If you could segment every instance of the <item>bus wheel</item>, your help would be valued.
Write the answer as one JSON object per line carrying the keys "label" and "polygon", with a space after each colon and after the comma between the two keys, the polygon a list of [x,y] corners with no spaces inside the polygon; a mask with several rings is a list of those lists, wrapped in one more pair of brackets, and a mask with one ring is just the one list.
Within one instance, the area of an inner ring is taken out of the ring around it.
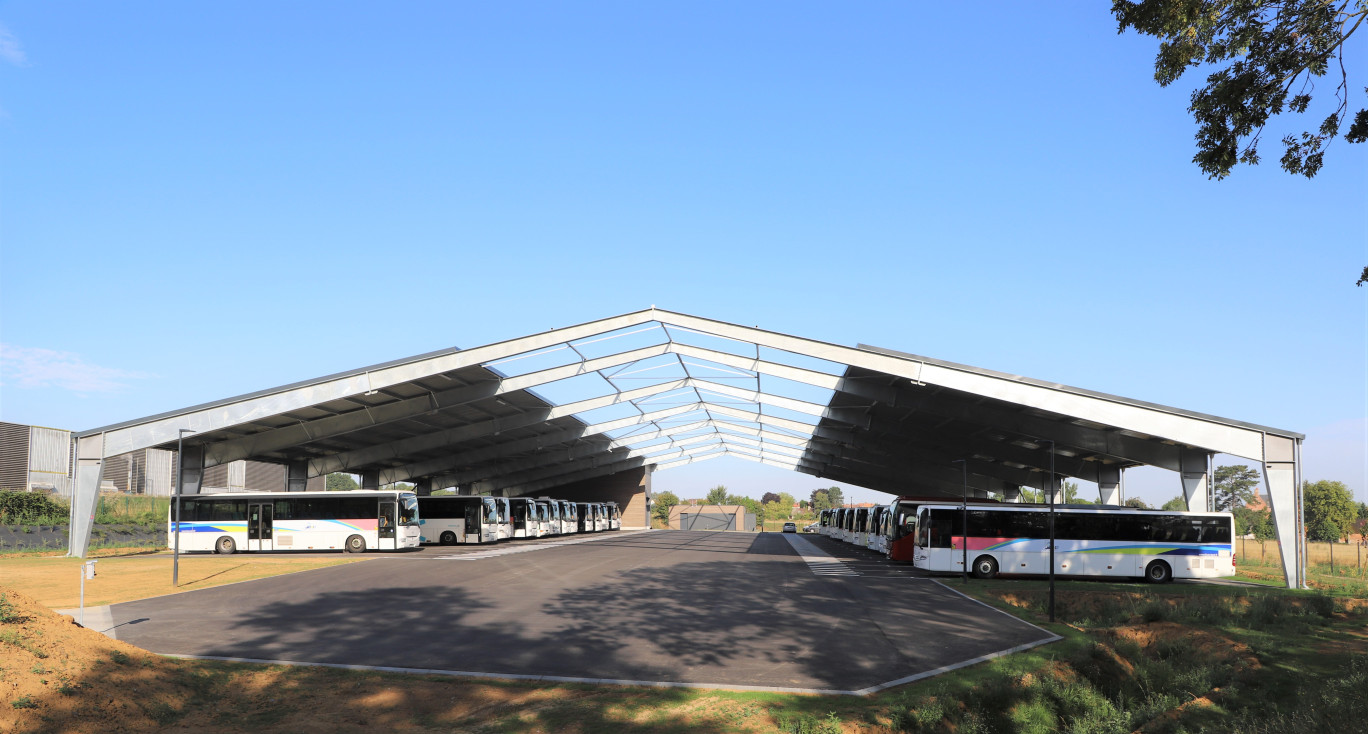
{"label": "bus wheel", "polygon": [[222,536],[215,542],[215,552],[219,554],[228,555],[235,553],[236,549],[235,541],[230,536]]}
{"label": "bus wheel", "polygon": [[1146,571],[1146,580],[1151,583],[1159,584],[1166,583],[1172,580],[1172,572],[1170,567],[1165,561],[1154,561],[1147,566]]}
{"label": "bus wheel", "polygon": [[456,541],[456,537],[454,533],[450,531],[446,531],[441,534],[439,541],[441,545],[453,545]]}
{"label": "bus wheel", "polygon": [[973,574],[976,578],[987,579],[995,577],[998,572],[998,563],[992,556],[984,555],[975,560],[973,566]]}
{"label": "bus wheel", "polygon": [[352,553],[361,553],[365,551],[366,547],[364,539],[358,535],[352,535],[347,540],[344,547],[345,552]]}

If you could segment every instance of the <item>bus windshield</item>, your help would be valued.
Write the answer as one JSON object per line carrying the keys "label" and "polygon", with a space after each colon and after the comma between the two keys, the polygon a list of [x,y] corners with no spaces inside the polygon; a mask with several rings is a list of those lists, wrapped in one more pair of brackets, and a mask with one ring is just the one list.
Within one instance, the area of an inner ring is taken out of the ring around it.
{"label": "bus windshield", "polygon": [[418,505],[416,496],[412,495],[401,495],[399,503],[399,524],[405,526],[418,525]]}

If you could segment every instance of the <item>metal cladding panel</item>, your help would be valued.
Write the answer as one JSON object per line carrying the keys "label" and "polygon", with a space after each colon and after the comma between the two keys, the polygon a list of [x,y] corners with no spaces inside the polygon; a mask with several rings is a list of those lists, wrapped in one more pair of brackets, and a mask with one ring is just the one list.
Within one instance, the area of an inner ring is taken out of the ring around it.
{"label": "metal cladding panel", "polygon": [[225,464],[206,468],[203,473],[202,486],[206,488],[225,488],[229,487],[229,465]]}
{"label": "metal cladding panel", "polygon": [[152,449],[147,449],[146,455],[142,490],[144,494],[159,496],[168,496],[172,494],[175,452]]}
{"label": "metal cladding panel", "polygon": [[68,431],[34,426],[31,430],[28,468],[30,472],[52,473],[67,476],[70,472],[71,433]]}
{"label": "metal cladding panel", "polygon": [[71,497],[71,479],[62,474],[30,472],[28,476],[28,485],[31,490],[52,492],[64,497]]}
{"label": "metal cladding panel", "polygon": [[30,427],[26,425],[7,423],[0,423],[0,489],[25,489],[28,478]]}
{"label": "metal cladding panel", "polygon": [[132,460],[132,454],[126,453],[105,458],[103,465],[100,484],[102,488],[106,487],[110,484],[118,491],[125,492],[129,491],[129,476]]}
{"label": "metal cladding panel", "polygon": [[227,487],[234,489],[239,489],[246,488],[246,461],[236,461],[228,464],[227,481]]}
{"label": "metal cladding panel", "polygon": [[285,465],[262,462],[248,461],[245,464],[245,487],[249,489],[267,491],[285,491],[285,481],[286,469]]}
{"label": "metal cladding panel", "polygon": [[680,530],[736,530],[735,524],[736,516],[732,514],[698,513],[680,513]]}

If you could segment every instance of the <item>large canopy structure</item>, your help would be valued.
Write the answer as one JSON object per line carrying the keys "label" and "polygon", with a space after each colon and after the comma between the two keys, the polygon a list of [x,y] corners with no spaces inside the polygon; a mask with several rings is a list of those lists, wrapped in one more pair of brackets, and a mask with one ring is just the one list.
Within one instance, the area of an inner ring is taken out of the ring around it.
{"label": "large canopy structure", "polygon": [[1302,434],[869,346],[848,347],[653,308],[470,349],[448,349],[74,434],[76,454],[71,551],[84,556],[103,459],[144,448],[184,448],[178,486],[182,493],[198,493],[206,467],[246,459],[284,464],[290,489],[302,489],[308,478],[339,472],[359,474],[365,487],[412,481],[423,492],[452,487],[464,493],[539,494],[632,471],[649,472],[729,455],[895,494],[959,497],[967,484],[970,495],[1016,498],[1024,486],[1058,495],[1064,477],[1096,482],[1103,503],[1119,503],[1125,469],[1146,464],[1174,471],[1192,510],[1207,508],[1211,455],[1225,453],[1261,463],[1267,484],[1290,586],[1301,586],[1300,449]]}

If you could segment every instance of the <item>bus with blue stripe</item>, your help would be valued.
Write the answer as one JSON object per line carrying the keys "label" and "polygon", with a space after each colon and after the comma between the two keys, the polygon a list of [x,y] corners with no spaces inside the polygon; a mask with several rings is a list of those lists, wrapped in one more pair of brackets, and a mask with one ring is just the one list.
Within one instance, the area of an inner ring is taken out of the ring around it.
{"label": "bus with blue stripe", "polygon": [[239,551],[304,551],[339,550],[356,553],[372,550],[401,550],[420,546],[419,508],[414,492],[353,490],[328,492],[240,492],[180,496],[179,518],[173,504],[168,521],[169,545],[178,542],[181,551],[210,551],[227,555]]}
{"label": "bus with blue stripe", "polygon": [[1176,512],[1108,506],[1056,505],[1052,514],[1049,505],[1003,504],[986,505],[946,503],[918,506],[913,565],[929,572],[961,573],[967,557],[970,572],[982,579],[1004,574],[1048,574],[1050,570],[1050,522],[1053,517],[1055,545],[1055,574],[1063,575],[1142,578],[1158,584],[1177,578],[1225,578],[1235,575],[1233,516],[1229,513]]}

